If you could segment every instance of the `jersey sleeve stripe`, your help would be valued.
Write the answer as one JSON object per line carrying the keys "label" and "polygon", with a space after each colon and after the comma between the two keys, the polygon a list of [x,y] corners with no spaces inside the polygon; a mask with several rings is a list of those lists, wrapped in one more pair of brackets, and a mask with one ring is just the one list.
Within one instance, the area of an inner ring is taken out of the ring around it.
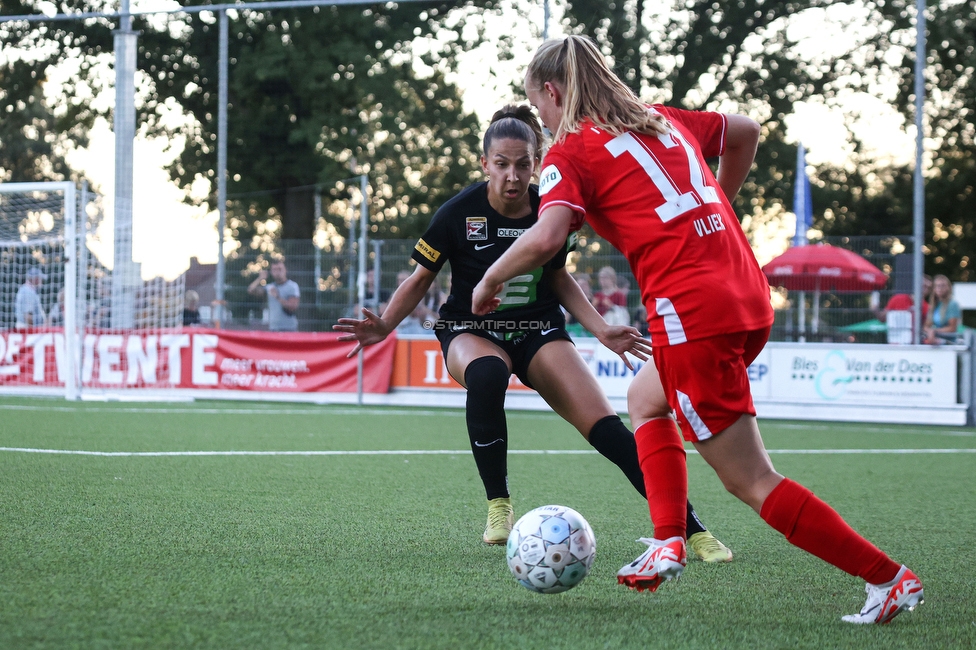
{"label": "jersey sleeve stripe", "polygon": [[585,208],[576,204],[563,200],[554,200],[545,202],[540,207],[540,217],[548,207],[556,205],[563,205],[571,208],[573,211],[585,214],[586,212]]}

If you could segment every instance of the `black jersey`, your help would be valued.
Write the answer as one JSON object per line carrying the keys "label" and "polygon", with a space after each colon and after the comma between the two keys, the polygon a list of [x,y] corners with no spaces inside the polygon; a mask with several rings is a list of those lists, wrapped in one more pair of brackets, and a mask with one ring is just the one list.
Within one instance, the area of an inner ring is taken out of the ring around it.
{"label": "black jersey", "polygon": [[465,189],[442,206],[435,214],[412,254],[415,261],[436,274],[448,260],[451,265],[451,292],[440,312],[440,318],[447,320],[479,321],[485,319],[527,320],[538,319],[559,305],[549,275],[565,266],[567,253],[575,247],[576,233],[572,233],[563,249],[544,265],[526,274],[517,276],[508,281],[499,295],[501,303],[492,316],[474,316],[471,310],[471,298],[474,288],[491,265],[529,228],[537,222],[539,202],[538,189],[534,184],[529,188],[531,214],[519,219],[509,219],[493,209],[488,200],[487,182],[480,182]]}

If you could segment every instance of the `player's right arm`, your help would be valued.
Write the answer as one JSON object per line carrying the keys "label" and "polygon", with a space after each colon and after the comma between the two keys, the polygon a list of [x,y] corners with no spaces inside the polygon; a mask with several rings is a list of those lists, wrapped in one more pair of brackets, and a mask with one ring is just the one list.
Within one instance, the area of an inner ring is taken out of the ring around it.
{"label": "player's right arm", "polygon": [[364,319],[340,318],[333,329],[345,333],[338,337],[340,341],[358,341],[357,345],[346,357],[352,357],[365,347],[383,341],[423,300],[437,273],[418,264],[414,272],[399,286],[391,297],[382,317],[365,308],[362,309]]}

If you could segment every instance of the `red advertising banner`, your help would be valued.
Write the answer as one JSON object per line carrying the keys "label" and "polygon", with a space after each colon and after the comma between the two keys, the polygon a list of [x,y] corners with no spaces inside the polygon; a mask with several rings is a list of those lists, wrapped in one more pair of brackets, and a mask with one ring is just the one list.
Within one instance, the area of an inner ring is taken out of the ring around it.
{"label": "red advertising banner", "polygon": [[[346,354],[354,348],[352,343],[339,341],[336,333],[280,333],[189,328],[181,330],[136,332],[89,332],[82,338],[80,366],[82,386],[94,388],[168,388],[278,392],[357,392],[357,358],[347,359]],[[0,332],[0,386],[64,386],[65,339],[61,329],[47,328],[23,332]],[[372,394],[389,392],[396,338],[392,336],[383,342],[365,349],[363,368],[363,390]]]}

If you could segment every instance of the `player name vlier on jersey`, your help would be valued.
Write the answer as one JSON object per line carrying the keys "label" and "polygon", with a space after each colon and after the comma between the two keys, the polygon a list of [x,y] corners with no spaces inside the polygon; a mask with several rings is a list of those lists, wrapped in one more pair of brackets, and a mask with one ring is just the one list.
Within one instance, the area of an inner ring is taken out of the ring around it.
{"label": "player name vlier on jersey", "polygon": [[721,215],[717,213],[713,213],[703,218],[698,218],[694,220],[694,227],[699,237],[703,237],[726,229],[723,221]]}
{"label": "player name vlier on jersey", "polygon": [[475,320],[456,320],[442,319],[434,323],[432,328],[436,330],[448,330],[453,331],[474,330],[497,331],[503,332],[510,331],[528,331],[533,330],[551,331],[553,328],[550,321],[534,320],[529,319],[523,320],[499,320],[495,319]]}

